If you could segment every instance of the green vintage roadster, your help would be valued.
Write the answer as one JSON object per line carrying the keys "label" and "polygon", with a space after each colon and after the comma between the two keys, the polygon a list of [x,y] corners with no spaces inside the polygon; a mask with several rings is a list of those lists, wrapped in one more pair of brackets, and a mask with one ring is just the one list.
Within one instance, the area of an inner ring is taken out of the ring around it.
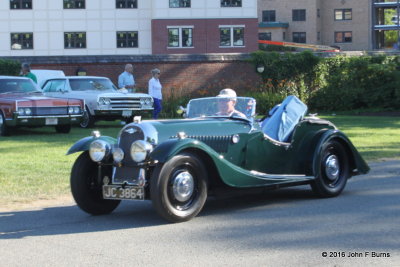
{"label": "green vintage roadster", "polygon": [[[70,148],[67,154],[82,152],[75,162],[71,172],[71,192],[78,206],[86,212],[95,215],[110,213],[118,206],[121,200],[151,200],[156,211],[169,222],[180,222],[190,220],[202,210],[208,195],[228,190],[237,191],[252,188],[273,188],[309,184],[314,192],[321,197],[334,197],[341,193],[350,177],[368,172],[369,168],[348,138],[331,123],[313,116],[306,118],[307,107],[294,96],[290,96],[271,112],[270,116],[261,121],[254,120],[256,101],[248,97],[236,97],[232,99],[213,97],[194,99],[188,103],[185,119],[140,121],[137,117],[135,122],[125,125],[117,138],[102,136],[96,130],[91,136],[81,139]],[[235,112],[221,113],[221,106],[225,102],[230,102],[235,108]]]}

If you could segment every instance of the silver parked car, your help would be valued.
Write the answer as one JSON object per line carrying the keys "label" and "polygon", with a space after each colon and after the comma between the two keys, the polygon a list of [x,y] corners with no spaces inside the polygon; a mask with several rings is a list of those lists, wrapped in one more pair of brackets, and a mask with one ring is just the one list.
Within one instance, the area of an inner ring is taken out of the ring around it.
{"label": "silver parked car", "polygon": [[49,79],[43,83],[42,87],[43,91],[46,96],[67,98],[76,98],[85,100],[85,112],[80,126],[84,128],[91,127],[96,120],[111,120],[120,119],[128,121],[132,121],[133,116],[140,111],[146,111],[153,110],[153,99],[150,95],[142,93],[128,93],[125,89],[118,90],[111,80],[105,77],[85,76],[69,76],[62,78],[55,78]]}

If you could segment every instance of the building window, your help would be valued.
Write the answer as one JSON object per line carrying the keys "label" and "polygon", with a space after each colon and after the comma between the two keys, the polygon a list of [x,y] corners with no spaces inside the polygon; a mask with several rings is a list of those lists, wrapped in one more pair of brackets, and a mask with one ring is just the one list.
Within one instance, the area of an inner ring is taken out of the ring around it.
{"label": "building window", "polygon": [[125,32],[117,32],[117,48],[137,48],[138,46],[138,32],[136,31],[129,32],[123,31]]}
{"label": "building window", "polygon": [[168,47],[173,48],[188,48],[193,47],[193,27],[191,26],[184,26],[180,27],[170,26],[172,27],[168,27]]}
{"label": "building window", "polygon": [[265,22],[275,22],[276,20],[276,14],[275,10],[264,10],[262,13],[262,21]]}
{"label": "building window", "polygon": [[191,1],[189,0],[169,0],[169,7],[172,8],[187,8],[191,7]]}
{"label": "building window", "polygon": [[137,8],[137,0],[117,0],[116,3],[116,8],[128,8],[126,9],[133,8]]}
{"label": "building window", "polygon": [[338,21],[343,20],[352,20],[352,9],[335,9],[334,12],[334,19]]}
{"label": "building window", "polygon": [[258,34],[259,38],[259,40],[268,40],[268,41],[272,40],[271,36],[271,32],[263,32],[265,33],[260,33]]}
{"label": "building window", "polygon": [[33,33],[11,33],[11,49],[13,50],[32,49],[33,49]]}
{"label": "building window", "polygon": [[333,33],[335,34],[334,39],[335,37],[335,43],[351,43],[352,41],[352,32],[337,32]]}
{"label": "building window", "polygon": [[317,18],[320,18],[320,9],[318,7],[317,12]]}
{"label": "building window", "polygon": [[240,0],[221,0],[221,7],[241,7],[242,5],[242,1]]}
{"label": "building window", "polygon": [[306,33],[304,32],[293,32],[293,42],[300,43],[306,43]]}
{"label": "building window", "polygon": [[85,9],[85,1],[83,0],[63,0],[63,3],[64,9]]}
{"label": "building window", "polygon": [[282,35],[282,40],[285,41],[286,41],[286,32],[283,32]]}
{"label": "building window", "polygon": [[32,9],[32,0],[10,0],[10,9]]}
{"label": "building window", "polygon": [[295,9],[293,10],[292,11],[292,20],[295,21],[306,21],[306,10],[304,9]]}
{"label": "building window", "polygon": [[317,40],[320,41],[321,37],[321,35],[319,31],[317,33]]}
{"label": "building window", "polygon": [[86,33],[84,32],[65,32],[64,35],[64,46],[66,49],[79,48],[86,48]]}
{"label": "building window", "polygon": [[244,46],[244,27],[242,26],[220,26],[220,46],[223,47],[229,47]]}

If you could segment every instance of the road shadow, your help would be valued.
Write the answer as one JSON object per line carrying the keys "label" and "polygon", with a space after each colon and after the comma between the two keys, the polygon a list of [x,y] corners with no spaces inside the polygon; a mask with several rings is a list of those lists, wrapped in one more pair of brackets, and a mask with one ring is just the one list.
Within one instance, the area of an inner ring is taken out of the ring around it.
{"label": "road shadow", "polygon": [[[38,236],[70,234],[117,230],[150,227],[170,224],[158,215],[152,206],[151,201],[122,201],[119,207],[112,213],[107,215],[95,216],[90,215],[82,211],[75,205],[71,206],[51,207],[34,210],[14,211],[0,213],[0,239],[17,239],[29,236]],[[294,202],[301,200],[315,200],[315,196],[309,191],[305,189],[286,189],[288,190],[270,191],[266,196],[266,193],[248,193],[240,196],[224,197],[210,197],[207,201],[203,210],[197,217],[202,218],[216,215],[220,213],[224,214],[234,211],[244,210],[249,208],[262,207],[279,203]]]}

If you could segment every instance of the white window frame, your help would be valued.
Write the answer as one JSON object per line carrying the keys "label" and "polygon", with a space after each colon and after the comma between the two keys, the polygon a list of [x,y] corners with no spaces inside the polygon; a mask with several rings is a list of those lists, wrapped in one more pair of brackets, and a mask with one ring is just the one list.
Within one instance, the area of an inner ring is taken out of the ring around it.
{"label": "white window frame", "polygon": [[[167,49],[193,49],[194,47],[193,36],[193,32],[194,26],[192,25],[187,25],[189,26],[183,25],[174,25],[172,26],[167,26],[167,31],[169,31],[169,29],[178,29],[179,31],[179,45],[175,47],[170,46],[169,47],[167,42]],[[188,29],[188,28],[192,30],[192,45],[190,46],[183,46],[182,43],[182,35],[183,37],[182,30],[184,29]],[[167,41],[168,43],[168,40]]]}
{"label": "white window frame", "polygon": [[219,48],[240,48],[245,47],[244,36],[243,37],[243,45],[239,46],[237,45],[233,45],[234,35],[234,28],[243,28],[243,32],[245,29],[245,25],[219,25],[219,31],[222,28],[230,28],[230,46],[223,46],[219,45]]}

